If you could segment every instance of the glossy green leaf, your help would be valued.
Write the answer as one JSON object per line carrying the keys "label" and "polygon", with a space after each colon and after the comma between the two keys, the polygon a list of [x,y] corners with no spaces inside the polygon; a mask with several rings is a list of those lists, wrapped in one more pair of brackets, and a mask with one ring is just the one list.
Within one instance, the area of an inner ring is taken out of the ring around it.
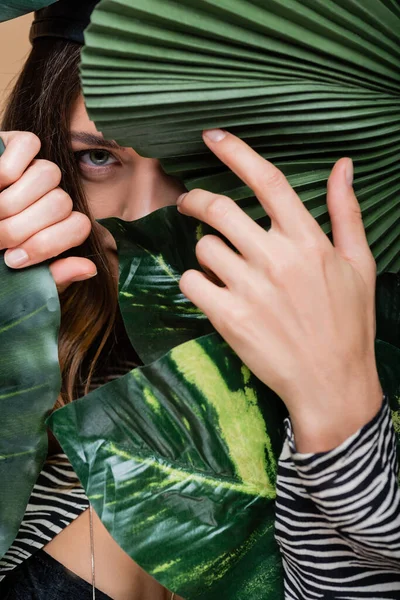
{"label": "glossy green leaf", "polygon": [[57,0],[1,0],[0,7],[0,22],[7,21],[43,8],[52,4]]}
{"label": "glossy green leaf", "polygon": [[397,436],[398,451],[400,456],[400,275],[386,273],[380,276],[377,281],[376,302],[377,328],[377,337],[376,352],[378,369],[383,388],[388,397],[392,411],[392,417]]}
{"label": "glossy green leaf", "polygon": [[396,0],[252,0],[134,0],[103,0],[94,11],[83,51],[82,78],[87,107],[90,115],[104,135],[149,156],[160,158],[166,171],[181,178],[189,189],[199,187],[230,195],[255,219],[264,214],[250,190],[221,164],[205,147],[200,136],[203,128],[224,127],[237,134],[282,169],[324,231],[330,233],[330,223],[326,205],[326,181],[335,160],[347,154],[354,159],[356,175],[355,186],[361,204],[368,238],[380,271],[398,272],[400,265],[400,175],[397,162],[400,145],[400,7]]}
{"label": "glossy green leaf", "polygon": [[144,363],[152,362],[173,348],[187,341],[210,333],[213,329],[205,315],[182,294],[179,288],[179,280],[185,271],[192,268],[200,270],[195,254],[195,245],[204,234],[213,232],[211,228],[195,220],[181,215],[174,206],[169,206],[154,212],[143,218],[133,222],[128,222],[117,219],[109,219],[100,221],[113,235],[117,243],[120,269],[119,282],[119,301],[127,332],[133,346]]}
{"label": "glossy green leaf", "polygon": [[388,274],[383,274],[377,279],[376,298],[377,330],[376,334],[377,338],[400,349],[400,275]]}
{"label": "glossy green leaf", "polygon": [[47,434],[45,420],[56,401],[60,388],[60,376],[57,337],[60,314],[57,290],[47,267],[42,266],[20,271],[13,271],[7,268],[0,252],[0,407],[1,421],[0,456],[0,557],[4,555],[16,536],[32,490],[47,455]]}
{"label": "glossy green leaf", "polygon": [[[209,231],[199,229],[199,223],[179,214],[175,207],[166,207],[134,223],[126,223],[117,219],[103,221],[116,238],[120,259],[120,308],[133,345],[138,343],[146,361],[146,344],[150,346],[149,354],[156,356],[163,349],[170,352],[152,364],[139,369],[54,414],[49,423],[72,463],[103,522],[120,545],[144,568],[166,586],[189,600],[195,598],[213,599],[220,595],[235,599],[252,592],[251,598],[277,598],[281,592],[279,557],[273,539],[273,493],[267,497],[258,489],[244,510],[226,508],[243,500],[242,488],[232,488],[233,497],[217,482],[223,473],[237,482],[236,476],[261,463],[252,441],[259,439],[249,406],[257,407],[268,436],[262,446],[273,450],[266,453],[267,461],[257,477],[262,482],[264,473],[272,486],[275,479],[276,462],[281,446],[284,409],[274,394],[253,377],[218,335],[214,334],[178,345],[180,321],[184,326],[185,337],[197,337],[205,322],[197,313],[186,313],[187,301],[179,292],[179,276],[186,268],[199,268],[194,256],[194,247],[198,237]],[[383,341],[376,344],[382,380],[391,393],[397,390],[400,371],[395,369],[396,355],[390,345]],[[262,537],[254,534],[253,519],[261,501],[267,520],[261,520]],[[246,447],[241,469],[232,451],[242,454],[241,441]],[[205,517],[213,525],[204,531]],[[153,337],[153,326],[159,335]],[[248,481],[245,474],[239,480]]]}
{"label": "glossy green leaf", "polygon": [[283,407],[281,401],[253,376],[216,333],[177,347],[153,364],[139,368],[90,394],[85,398],[55,412],[48,422],[69,457],[96,511],[111,534],[126,552],[165,586],[177,592],[186,599],[216,600],[222,597],[234,600],[247,597],[253,600],[276,600],[283,599],[281,561],[274,539],[274,500],[277,460],[282,444]]}

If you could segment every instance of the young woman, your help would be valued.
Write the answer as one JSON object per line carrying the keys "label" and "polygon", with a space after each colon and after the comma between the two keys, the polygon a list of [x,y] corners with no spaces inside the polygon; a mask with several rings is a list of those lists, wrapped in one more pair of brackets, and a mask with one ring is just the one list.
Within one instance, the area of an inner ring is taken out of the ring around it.
{"label": "young woman", "polygon": [[[59,346],[63,385],[56,407],[72,401],[88,390],[131,369],[138,361],[125,336],[117,306],[117,264],[114,240],[94,220],[111,215],[131,221],[163,206],[176,204],[181,212],[207,222],[231,240],[239,253],[232,252],[218,237],[207,236],[197,244],[198,261],[217,276],[224,286],[217,285],[201,272],[186,272],[181,281],[181,291],[207,314],[212,323],[256,375],[279,394],[289,410],[288,434],[280,464],[277,509],[277,536],[284,556],[286,598],[400,598],[400,505],[394,435],[375,366],[374,345],[375,330],[374,315],[375,264],[367,244],[358,203],[352,188],[353,168],[350,158],[338,160],[329,179],[327,200],[333,227],[334,245],[330,243],[287,182],[283,174],[231,134],[220,130],[204,132],[204,143],[252,188],[272,220],[272,229],[266,233],[230,200],[198,189],[187,194],[180,183],[165,175],[157,162],[102,137],[88,117],[81,96],[78,65],[86,15],[79,24],[68,0],[57,3],[65,13],[61,28],[51,7],[45,13],[47,29],[34,29],[32,52],[11,96],[1,129],[6,151],[0,159],[0,247],[10,268],[19,269],[51,259],[50,268],[60,293],[62,320]],[[115,543],[94,513],[91,518],[85,494],[55,439],[50,439],[49,458],[37,483],[17,539],[0,564],[0,596],[5,599],[92,598],[123,600],[166,600],[174,597],[137,566]]]}

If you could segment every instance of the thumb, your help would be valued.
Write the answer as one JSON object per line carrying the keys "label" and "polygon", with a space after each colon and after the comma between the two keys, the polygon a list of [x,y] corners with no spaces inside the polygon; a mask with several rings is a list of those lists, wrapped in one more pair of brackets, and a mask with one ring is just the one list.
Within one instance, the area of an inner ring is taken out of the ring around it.
{"label": "thumb", "polygon": [[351,158],[342,158],[335,165],[328,181],[328,187],[327,202],[332,228],[334,246],[341,256],[355,267],[360,273],[366,276],[372,275],[375,269],[375,263],[369,247],[362,218],[361,208],[353,189],[353,164]]}
{"label": "thumb", "polygon": [[91,261],[85,258],[75,257],[69,257],[64,259],[60,259],[54,262],[50,266],[50,270],[56,284],[59,293],[61,293],[67,289],[72,283],[86,280],[93,277],[97,274],[97,269],[95,264]]}

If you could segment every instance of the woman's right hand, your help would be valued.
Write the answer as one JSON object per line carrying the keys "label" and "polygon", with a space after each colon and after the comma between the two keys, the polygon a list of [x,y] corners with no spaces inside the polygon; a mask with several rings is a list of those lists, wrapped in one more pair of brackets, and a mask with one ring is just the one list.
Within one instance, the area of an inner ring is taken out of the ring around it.
{"label": "woman's right hand", "polygon": [[[86,215],[73,210],[73,204],[69,195],[59,187],[61,180],[61,172],[58,166],[49,161],[35,158],[39,152],[41,143],[37,136],[28,132],[0,132],[0,136],[7,148],[0,158],[0,250],[6,250],[4,258],[6,264],[12,269],[21,269],[51,259],[72,248],[81,245],[89,236],[91,229],[90,219]],[[85,280],[96,275],[96,266],[91,260],[79,257],[69,257],[54,261],[49,267],[59,292],[63,291],[73,282]]]}

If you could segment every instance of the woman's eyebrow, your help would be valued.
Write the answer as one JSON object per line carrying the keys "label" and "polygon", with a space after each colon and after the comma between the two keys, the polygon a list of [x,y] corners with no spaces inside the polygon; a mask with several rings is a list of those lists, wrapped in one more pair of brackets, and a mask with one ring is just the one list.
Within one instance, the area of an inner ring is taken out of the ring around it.
{"label": "woman's eyebrow", "polygon": [[126,150],[119,145],[114,141],[110,140],[106,140],[102,135],[97,135],[92,133],[86,132],[73,131],[71,134],[71,141],[75,142],[79,142],[89,146],[97,146],[110,149],[121,150]]}

